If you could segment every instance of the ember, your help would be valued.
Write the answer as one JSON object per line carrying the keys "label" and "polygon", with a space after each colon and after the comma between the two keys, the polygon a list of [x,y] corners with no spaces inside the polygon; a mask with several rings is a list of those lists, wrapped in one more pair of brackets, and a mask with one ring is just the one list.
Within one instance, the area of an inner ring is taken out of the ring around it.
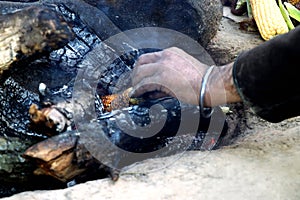
{"label": "ember", "polygon": [[140,99],[136,98],[131,98],[130,95],[132,88],[129,88],[120,94],[115,94],[103,96],[101,98],[104,108],[104,111],[109,112],[110,112],[113,110],[115,110],[138,104],[143,101],[140,97]]}

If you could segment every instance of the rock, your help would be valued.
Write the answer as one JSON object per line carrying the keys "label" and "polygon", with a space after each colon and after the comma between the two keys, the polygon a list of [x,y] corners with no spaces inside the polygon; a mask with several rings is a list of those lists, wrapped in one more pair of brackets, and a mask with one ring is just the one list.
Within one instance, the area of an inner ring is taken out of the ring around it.
{"label": "rock", "polygon": [[121,31],[150,26],[168,28],[184,33],[200,43],[201,45],[206,46],[209,41],[213,38],[217,31],[222,14],[222,6],[220,0],[177,0],[173,1],[161,0],[141,1],[131,0],[122,0],[114,1],[106,0],[102,1],[84,0],[88,3],[95,6],[105,13],[109,18]]}
{"label": "rock", "polygon": [[24,172],[29,170],[31,166],[30,164],[25,162],[25,159],[20,156],[20,154],[24,152],[31,144],[30,141],[24,140],[22,140],[18,138],[9,138],[0,136],[0,166],[1,176],[2,176],[1,180],[10,180],[10,181],[18,179],[24,179],[25,177],[25,173]]}
{"label": "rock", "polygon": [[256,130],[256,133],[240,139],[236,145],[213,151],[211,153],[201,152],[187,152],[178,160],[174,159],[172,165],[165,167],[163,163],[169,160],[164,158],[148,160],[125,171],[117,182],[113,184],[110,179],[105,179],[93,181],[62,190],[26,192],[7,198],[3,198],[3,200],[15,200],[32,199],[47,200],[51,199],[72,200],[79,200],[86,199],[87,195],[91,199],[160,199],[164,200],[171,199],[243,199],[247,200],[258,199],[274,200],[272,199],[288,199],[295,200],[300,198],[299,188],[300,186],[300,148],[299,144],[300,140],[300,128],[296,127],[282,132],[274,129]]}
{"label": "rock", "polygon": [[229,15],[227,6],[224,9],[224,16],[221,21],[220,27],[215,36],[209,43],[206,49],[214,60],[217,65],[222,65],[227,64],[235,59],[240,52],[251,49],[260,44],[264,42],[261,38],[258,32],[249,32],[240,30],[240,26],[239,23],[247,18],[243,17],[231,16]]}

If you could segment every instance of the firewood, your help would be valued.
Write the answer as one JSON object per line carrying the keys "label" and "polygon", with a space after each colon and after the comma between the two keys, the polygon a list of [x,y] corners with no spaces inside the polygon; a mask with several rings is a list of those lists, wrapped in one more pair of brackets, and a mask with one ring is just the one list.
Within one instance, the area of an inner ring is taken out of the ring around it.
{"label": "firewood", "polygon": [[42,7],[29,7],[16,12],[0,16],[0,66],[0,75],[18,62],[31,60],[36,57],[48,53],[65,45],[73,36],[73,34],[70,28],[56,12],[50,9]]}

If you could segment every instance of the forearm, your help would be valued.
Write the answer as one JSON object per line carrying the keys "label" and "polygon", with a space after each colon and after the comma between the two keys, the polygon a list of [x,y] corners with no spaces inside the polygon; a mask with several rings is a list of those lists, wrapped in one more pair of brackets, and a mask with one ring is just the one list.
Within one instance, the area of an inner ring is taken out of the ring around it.
{"label": "forearm", "polygon": [[241,97],[244,103],[251,107],[254,112],[261,117],[271,122],[278,122],[285,119],[296,116],[300,114],[300,108],[298,105],[300,101],[299,76],[298,70],[299,66],[300,38],[300,26],[294,30],[286,34],[278,36],[271,40],[249,51],[243,53],[239,55],[234,64],[232,74],[234,82]]}

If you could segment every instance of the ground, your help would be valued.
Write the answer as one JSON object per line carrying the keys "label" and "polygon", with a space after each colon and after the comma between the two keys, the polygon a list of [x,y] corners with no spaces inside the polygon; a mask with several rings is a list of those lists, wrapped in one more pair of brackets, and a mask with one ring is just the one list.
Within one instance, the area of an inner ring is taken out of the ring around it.
{"label": "ground", "polygon": [[[234,144],[208,153],[195,151],[187,152],[177,161],[165,168],[163,163],[172,158],[150,160],[132,167],[128,171],[124,171],[119,180],[115,183],[108,179],[93,181],[63,190],[27,192],[5,199],[11,200],[32,199],[47,200],[54,199],[69,200],[86,199],[87,195],[91,199],[193,199],[240,199],[247,200],[260,199],[281,200],[285,199],[292,200],[300,199],[300,194],[299,190],[300,186],[300,127],[288,128],[283,131],[272,127],[267,128],[259,128],[246,136],[241,138]],[[144,173],[142,172],[153,171],[150,173]]]}

